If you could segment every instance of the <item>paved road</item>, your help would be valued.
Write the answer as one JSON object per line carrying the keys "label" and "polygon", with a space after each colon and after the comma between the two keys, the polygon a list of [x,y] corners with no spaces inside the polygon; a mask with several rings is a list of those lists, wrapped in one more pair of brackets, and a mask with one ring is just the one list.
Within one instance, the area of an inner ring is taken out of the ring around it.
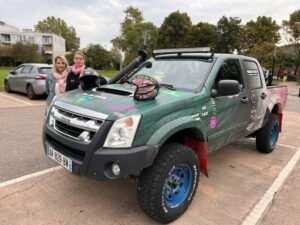
{"label": "paved road", "polygon": [[6,93],[0,92],[0,123],[1,127],[0,132],[0,150],[1,154],[0,159],[0,163],[1,167],[0,172],[0,182],[1,182],[32,173],[48,168],[53,167],[55,163],[46,158],[44,154],[41,141],[42,127],[45,111],[45,100],[41,100],[31,101],[26,98],[26,96],[15,94],[11,94],[7,95]]}

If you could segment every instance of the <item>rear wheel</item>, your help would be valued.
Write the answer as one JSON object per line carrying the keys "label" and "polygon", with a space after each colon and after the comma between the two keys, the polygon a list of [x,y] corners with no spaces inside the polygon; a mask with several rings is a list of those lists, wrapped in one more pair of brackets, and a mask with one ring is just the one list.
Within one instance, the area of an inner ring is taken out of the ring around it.
{"label": "rear wheel", "polygon": [[5,90],[8,94],[9,92],[10,94],[11,90],[10,86],[7,80],[4,81]]}
{"label": "rear wheel", "polygon": [[27,92],[28,98],[32,100],[35,99],[36,99],[37,95],[35,93],[33,88],[31,84],[28,84],[27,87]]}
{"label": "rear wheel", "polygon": [[278,116],[274,114],[272,114],[267,124],[257,132],[256,139],[256,146],[258,150],[259,151],[265,153],[269,153],[273,151],[276,146],[277,141],[279,134],[279,125]]}
{"label": "rear wheel", "polygon": [[165,146],[159,153],[152,166],[144,170],[140,176],[138,188],[138,199],[141,209],[151,218],[160,223],[169,223],[176,219],[186,211],[192,200],[197,188],[199,177],[199,161],[194,151],[181,144],[172,143]]}

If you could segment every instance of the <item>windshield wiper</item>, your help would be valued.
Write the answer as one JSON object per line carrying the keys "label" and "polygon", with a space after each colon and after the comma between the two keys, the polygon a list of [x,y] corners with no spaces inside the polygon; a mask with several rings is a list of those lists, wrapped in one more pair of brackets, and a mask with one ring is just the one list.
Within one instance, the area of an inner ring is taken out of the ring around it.
{"label": "windshield wiper", "polygon": [[161,87],[164,87],[171,90],[176,90],[176,89],[173,85],[169,84],[159,83],[160,88]]}

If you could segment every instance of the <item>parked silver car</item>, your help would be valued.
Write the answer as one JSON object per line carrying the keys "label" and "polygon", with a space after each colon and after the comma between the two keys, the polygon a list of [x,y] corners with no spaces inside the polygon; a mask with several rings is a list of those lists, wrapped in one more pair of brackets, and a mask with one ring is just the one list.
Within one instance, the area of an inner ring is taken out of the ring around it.
{"label": "parked silver car", "polygon": [[15,69],[10,71],[10,74],[8,74],[4,81],[5,89],[8,92],[14,91],[24,93],[26,93],[30,99],[35,99],[39,95],[43,95],[45,92],[45,82],[47,75],[51,74],[52,65],[46,64],[41,64],[25,63],[27,64],[22,64]]}

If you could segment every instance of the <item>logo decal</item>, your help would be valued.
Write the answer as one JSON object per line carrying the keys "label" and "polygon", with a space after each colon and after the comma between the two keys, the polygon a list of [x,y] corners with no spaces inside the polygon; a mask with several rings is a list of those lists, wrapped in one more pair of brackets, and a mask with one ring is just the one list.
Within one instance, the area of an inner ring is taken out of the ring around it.
{"label": "logo decal", "polygon": [[210,128],[212,128],[212,129],[216,127],[217,123],[217,118],[218,117],[215,116],[211,117],[210,122]]}
{"label": "logo decal", "polygon": [[93,97],[88,95],[83,95],[85,96],[81,96],[76,102],[76,103],[80,103],[88,101],[94,99]]}

